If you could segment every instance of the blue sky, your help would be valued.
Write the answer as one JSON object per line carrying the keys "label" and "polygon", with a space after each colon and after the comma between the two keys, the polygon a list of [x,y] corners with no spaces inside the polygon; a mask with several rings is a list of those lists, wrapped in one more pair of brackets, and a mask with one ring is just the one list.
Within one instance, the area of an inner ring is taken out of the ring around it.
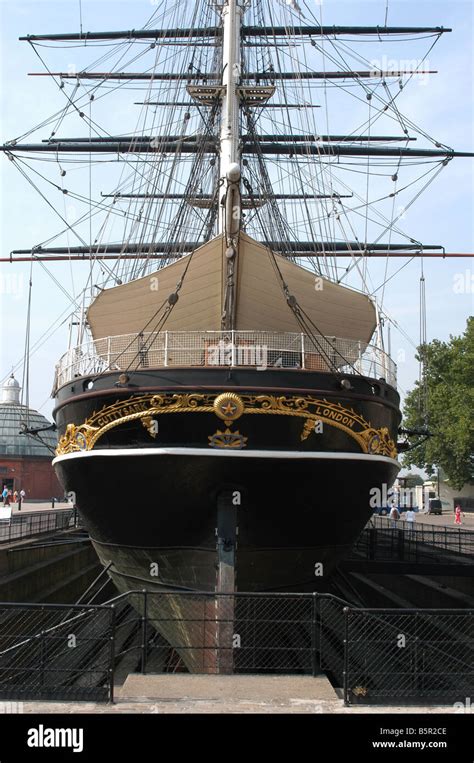
{"label": "blue sky", "polygon": [[[406,93],[400,103],[401,110],[431,135],[456,149],[474,150],[473,87],[473,2],[395,2],[389,1],[387,23],[395,25],[441,25],[453,28],[453,33],[444,35],[429,57],[430,67],[440,72]],[[18,42],[18,36],[30,33],[79,31],[79,4],[77,0],[21,2],[0,0],[2,39],[1,68],[2,89],[0,114],[2,139],[8,140],[22,133],[58,108],[58,91],[48,80],[28,77],[27,72],[40,70],[40,64],[29,45]],[[447,252],[474,252],[473,206],[474,192],[474,159],[454,159],[416,204],[407,211],[403,224],[418,240],[445,245]],[[472,260],[426,260],[424,266],[426,282],[428,339],[445,339],[464,330],[467,316],[473,312],[474,272]],[[1,225],[2,257],[15,248],[26,248],[45,239],[58,229],[57,221],[36,194],[5,158],[1,157]],[[0,378],[4,378],[22,358],[28,294],[29,264],[1,265],[0,276]],[[33,269],[31,345],[35,344],[62,313],[66,319],[68,300],[60,286],[69,293],[78,292],[86,266],[59,263],[48,267],[58,283],[37,263]],[[140,28],[153,13],[154,5],[150,1],[82,0],[83,30],[98,30]],[[420,263],[414,261],[386,286],[386,308],[416,345],[419,337],[419,287]],[[30,380],[30,403],[49,417],[53,403],[49,397],[55,363],[67,346],[67,328],[64,323],[31,357]],[[322,5],[314,3],[315,11],[325,24],[384,24],[386,0],[367,2],[325,0]],[[412,344],[401,334],[392,330],[392,354],[399,367],[399,379],[402,392],[411,387],[418,373]],[[48,62],[59,69],[67,70],[71,55],[69,50],[48,50]],[[397,55],[402,60],[413,57],[412,48],[399,41]],[[344,132],[343,112],[333,114],[332,131]],[[388,60],[396,56],[393,44],[387,51]],[[77,134],[84,134],[77,125]]]}

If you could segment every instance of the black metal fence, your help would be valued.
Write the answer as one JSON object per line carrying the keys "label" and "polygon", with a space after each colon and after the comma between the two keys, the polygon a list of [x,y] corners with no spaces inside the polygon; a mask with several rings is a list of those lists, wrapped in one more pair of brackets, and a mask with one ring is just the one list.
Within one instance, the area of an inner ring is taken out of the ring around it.
{"label": "black metal fence", "polygon": [[345,608],[345,642],[344,699],[346,703],[408,702],[419,701],[433,702],[462,701],[472,696],[474,688],[474,612],[463,610],[432,610],[356,609]]}
{"label": "black metal fence", "polygon": [[319,668],[328,675],[335,686],[342,687],[344,680],[345,642],[345,608],[349,606],[347,602],[335,596],[325,595],[317,598],[318,604],[317,608],[318,614],[317,626],[319,638],[317,644],[319,655]]}
{"label": "black metal fence", "polygon": [[134,648],[140,651],[140,671],[164,672],[189,671],[199,673],[310,674],[326,673],[334,686],[342,688],[345,703],[403,703],[461,701],[474,694],[474,610],[407,610],[354,608],[341,598],[328,594],[211,594],[164,592],[134,592],[126,595],[136,611],[141,613],[142,639]]}
{"label": "black metal fence", "polygon": [[100,701],[113,700],[115,621],[115,608],[110,606],[91,605],[87,607],[62,605],[1,603],[0,608],[0,699],[47,699],[52,700],[67,699]]}
{"label": "black metal fence", "polygon": [[141,644],[131,648],[141,649],[141,670],[146,673],[151,660],[154,672],[187,671],[198,673],[314,673],[318,670],[316,648],[317,597],[310,594],[263,594],[241,593],[231,594],[160,592],[132,592],[114,600],[119,601],[125,597],[140,614],[143,632]]}
{"label": "black metal fence", "polygon": [[433,559],[433,555],[443,551],[443,561],[458,563],[463,556],[468,560],[474,556],[474,531],[422,523],[414,523],[398,520],[394,522],[382,517],[374,516],[359,537],[354,546],[353,553],[370,560],[411,561],[415,562]]}
{"label": "black metal fence", "polygon": [[[453,515],[453,525],[439,525],[422,521],[409,522],[401,519],[395,521],[397,527],[406,531],[413,530],[419,533],[421,538],[426,538],[427,542],[434,536],[437,540],[440,533],[444,536],[448,538],[447,542],[449,547],[451,541],[448,539],[456,537],[459,533],[474,536],[474,530],[464,527],[454,526],[454,513]],[[387,516],[386,517],[373,514],[367,526],[379,527],[382,528],[392,527],[394,521]]]}
{"label": "black metal fence", "polygon": [[209,593],[130,591],[100,606],[34,605],[0,604],[0,699],[87,699],[97,701],[113,700],[114,682],[131,672],[156,673],[185,672],[212,674],[326,674],[334,686],[340,688],[346,703],[403,703],[461,701],[474,694],[474,610],[423,610],[359,609],[330,594]]}
{"label": "black metal fence", "polygon": [[78,521],[78,514],[76,508],[72,508],[52,510],[48,508],[30,512],[20,512],[13,514],[10,519],[0,519],[0,544],[37,535],[63,530],[73,527],[77,527]]}

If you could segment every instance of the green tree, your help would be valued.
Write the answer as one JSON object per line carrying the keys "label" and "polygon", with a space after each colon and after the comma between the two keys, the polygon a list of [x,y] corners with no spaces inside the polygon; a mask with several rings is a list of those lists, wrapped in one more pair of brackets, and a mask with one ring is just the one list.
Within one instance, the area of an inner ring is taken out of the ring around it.
{"label": "green tree", "polygon": [[424,481],[420,475],[416,474],[409,473],[402,477],[399,476],[399,481],[403,481],[404,487],[409,488],[414,488],[412,487],[423,485]]}
{"label": "green tree", "polygon": [[423,411],[423,399],[426,395],[426,424],[432,436],[404,455],[403,464],[407,467],[413,465],[426,470],[431,476],[435,470],[435,465],[442,468],[453,487],[459,489],[466,483],[473,481],[474,473],[474,317],[468,319],[465,334],[455,337],[451,336],[448,343],[435,340],[418,348],[417,359],[424,361],[424,383],[417,382],[407,396],[404,407],[404,427],[409,428],[424,427]]}

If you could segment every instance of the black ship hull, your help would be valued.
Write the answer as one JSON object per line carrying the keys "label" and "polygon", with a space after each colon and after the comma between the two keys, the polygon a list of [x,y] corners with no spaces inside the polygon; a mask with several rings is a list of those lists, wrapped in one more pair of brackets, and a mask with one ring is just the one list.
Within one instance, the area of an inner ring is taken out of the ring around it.
{"label": "black ship hull", "polygon": [[[241,591],[314,591],[321,577],[330,574],[338,560],[347,553],[368,519],[370,489],[394,482],[397,467],[386,458],[374,463],[359,460],[356,454],[339,459],[322,454],[316,458],[243,457],[236,454],[220,456],[175,455],[158,449],[150,454],[126,450],[116,455],[100,455],[61,462],[56,468],[65,488],[82,486],[77,492],[80,510],[103,564],[114,563],[110,573],[122,591],[144,586],[216,591],[219,556],[216,533],[219,494],[241,492],[236,513],[237,531],[235,585]],[[150,566],[158,564],[159,576],[154,576]]]}
{"label": "black ship hull", "polygon": [[[337,562],[347,553],[370,516],[370,492],[392,485],[399,469],[392,447],[399,421],[398,396],[390,386],[361,377],[354,378],[352,391],[343,390],[332,374],[277,371],[265,372],[266,387],[262,387],[262,374],[254,370],[216,370],[200,372],[176,369],[168,373],[160,371],[133,372],[134,387],[117,386],[118,376],[111,374],[90,391],[83,380],[59,391],[56,419],[62,437],[55,468],[66,491],[71,491],[100,558],[120,591],[143,589],[151,591],[301,591],[324,590]],[[191,670],[195,668],[196,655],[188,651],[185,660]],[[163,632],[171,641],[177,634]]]}

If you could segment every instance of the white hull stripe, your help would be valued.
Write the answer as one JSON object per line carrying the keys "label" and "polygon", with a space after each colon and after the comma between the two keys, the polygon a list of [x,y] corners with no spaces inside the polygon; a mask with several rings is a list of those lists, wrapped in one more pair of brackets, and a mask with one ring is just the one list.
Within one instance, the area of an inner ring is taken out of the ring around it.
{"label": "white hull stripe", "polygon": [[147,448],[99,449],[87,451],[80,451],[58,456],[53,461],[53,465],[67,460],[98,457],[131,457],[154,456],[164,456],[168,455],[190,457],[196,456],[213,457],[236,458],[293,459],[329,460],[376,461],[393,465],[400,469],[401,467],[397,460],[386,456],[346,452],[313,452],[258,450],[228,450],[176,447],[163,447],[161,448]]}

